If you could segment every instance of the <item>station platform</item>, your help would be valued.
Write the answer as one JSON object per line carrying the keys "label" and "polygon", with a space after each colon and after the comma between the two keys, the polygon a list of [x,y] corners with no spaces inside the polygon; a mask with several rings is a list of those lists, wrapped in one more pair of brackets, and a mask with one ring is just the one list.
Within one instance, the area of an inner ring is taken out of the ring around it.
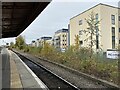
{"label": "station platform", "polygon": [[[1,89],[6,88],[19,88],[20,90],[22,89],[39,88],[41,90],[43,89],[46,90],[48,89],[46,85],[38,78],[26,64],[13,52],[12,51],[5,48],[1,51],[2,61],[2,70],[0,67],[0,70],[2,74],[1,76],[0,74],[0,78],[2,81],[0,83],[2,83],[0,87],[0,89],[3,88]],[[0,60],[1,62],[1,58]],[[2,79],[1,77],[2,75]]]}

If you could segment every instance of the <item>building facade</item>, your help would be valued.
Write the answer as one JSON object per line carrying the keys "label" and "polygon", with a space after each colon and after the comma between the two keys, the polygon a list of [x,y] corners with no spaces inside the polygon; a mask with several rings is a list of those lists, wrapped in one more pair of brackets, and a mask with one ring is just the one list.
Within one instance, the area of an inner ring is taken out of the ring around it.
{"label": "building facade", "polygon": [[86,31],[88,27],[87,21],[86,23],[85,17],[87,19],[89,19],[89,17],[91,13],[92,12],[93,12],[96,19],[97,20],[101,21],[100,22],[98,27],[99,31],[98,30],[98,35],[94,37],[96,40],[96,44],[92,47],[96,50],[100,50],[100,49],[105,52],[108,50],[106,49],[116,49],[120,43],[120,18],[118,11],[119,9],[116,7],[110,6],[105,4],[101,4],[101,3],[93,7],[70,19],[70,24],[69,29],[70,29],[69,33],[70,37],[70,45],[75,45],[75,35],[79,35],[80,41],[80,46],[83,47],[88,47],[89,41],[90,40],[86,40],[87,36],[86,37],[86,33],[84,33],[85,29]]}
{"label": "building facade", "polygon": [[37,45],[36,41],[32,41],[31,44],[32,47],[36,47]]}
{"label": "building facade", "polygon": [[57,31],[56,31],[54,36],[53,43],[53,44],[55,48],[61,51],[65,51],[68,47],[68,38],[69,40],[68,35],[68,29],[61,29]]}
{"label": "building facade", "polygon": [[53,41],[52,43],[52,37],[41,37],[38,42],[39,42],[39,46],[42,46],[43,47],[45,43],[49,43],[47,44],[52,45]]}
{"label": "building facade", "polygon": [[39,42],[39,39],[37,39],[36,42],[36,46],[39,47],[40,46]]}

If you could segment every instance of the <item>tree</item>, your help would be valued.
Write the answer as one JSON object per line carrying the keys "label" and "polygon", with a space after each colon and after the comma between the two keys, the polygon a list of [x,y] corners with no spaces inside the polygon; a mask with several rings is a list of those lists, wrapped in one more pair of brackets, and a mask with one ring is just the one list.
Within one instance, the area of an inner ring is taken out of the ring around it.
{"label": "tree", "polygon": [[44,45],[41,50],[41,55],[45,57],[47,57],[52,56],[52,55],[55,51],[54,47],[53,47],[50,45],[45,41],[44,40]]}
{"label": "tree", "polygon": [[[98,20],[98,17],[95,16],[94,12],[91,12],[88,19],[85,19],[88,25],[88,27],[87,30],[85,30],[85,32],[87,37],[86,40],[89,40],[91,42],[89,43],[91,54],[90,58],[91,58],[93,52],[93,46],[96,45],[96,43],[99,43],[98,40],[97,40],[100,35],[99,33],[99,23],[101,22]],[[95,38],[95,37],[97,37]],[[97,38],[97,39],[96,39]],[[97,49],[96,50],[97,50]]]}
{"label": "tree", "polygon": [[12,42],[10,42],[10,47],[13,48],[14,48],[14,43]]}
{"label": "tree", "polygon": [[75,35],[75,49],[78,50],[79,50],[80,43],[79,42],[79,35]]}
{"label": "tree", "polygon": [[21,35],[17,37],[16,40],[15,46],[19,48],[20,50],[24,48],[25,44],[25,40],[24,39]]}

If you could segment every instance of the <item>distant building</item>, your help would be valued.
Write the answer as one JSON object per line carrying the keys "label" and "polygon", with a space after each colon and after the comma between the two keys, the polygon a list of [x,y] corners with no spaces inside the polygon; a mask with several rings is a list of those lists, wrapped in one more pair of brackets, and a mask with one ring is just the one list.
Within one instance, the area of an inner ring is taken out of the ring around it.
{"label": "distant building", "polygon": [[37,39],[36,42],[36,46],[39,47],[40,45],[39,41],[41,40],[39,39]]}
{"label": "distant building", "polygon": [[38,44],[34,41],[32,41],[31,45],[32,47],[36,47],[37,45]]}
{"label": "distant building", "polygon": [[32,43],[28,44],[26,44],[26,45],[31,47],[32,45]]}
{"label": "distant building", "polygon": [[96,31],[98,34],[94,37],[96,41],[95,41],[96,43],[93,48],[96,50],[98,50],[102,49],[102,51],[106,52],[108,48],[109,49],[114,49],[118,47],[119,44],[120,46],[120,16],[118,12],[118,7],[108,6],[110,5],[102,4],[101,3],[85,11],[80,14],[75,16],[70,19],[70,24],[69,28],[70,30],[69,36],[70,34],[70,45],[75,45],[75,35],[79,35],[80,37],[80,46],[83,47],[89,47],[88,45],[90,41],[88,40],[86,40],[86,34],[81,31],[87,30],[88,26],[87,21],[86,23],[85,18],[88,19],[91,12],[93,12],[95,15],[96,20],[99,20],[100,22],[99,27],[98,25],[99,31],[96,30]]}
{"label": "distant building", "polygon": [[44,46],[44,43],[49,43],[47,44],[52,45],[52,37],[41,37],[39,40],[39,46]]}
{"label": "distant building", "polygon": [[68,29],[61,29],[57,31],[56,30],[54,37],[53,43],[54,47],[61,51],[63,51],[67,49],[68,47],[68,38],[69,40],[68,35]]}

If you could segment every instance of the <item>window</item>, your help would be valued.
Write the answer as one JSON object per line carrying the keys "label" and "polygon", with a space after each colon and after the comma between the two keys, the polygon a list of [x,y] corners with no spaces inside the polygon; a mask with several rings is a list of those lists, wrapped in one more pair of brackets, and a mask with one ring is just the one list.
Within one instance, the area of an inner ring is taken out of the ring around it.
{"label": "window", "polygon": [[112,49],[115,49],[115,41],[113,39],[112,44]]}
{"label": "window", "polygon": [[119,39],[119,43],[120,45],[120,41]]}
{"label": "window", "polygon": [[99,42],[100,41],[96,40],[97,45],[96,43],[96,49],[99,49]]}
{"label": "window", "polygon": [[81,46],[83,43],[83,41],[78,42],[80,43]]}
{"label": "window", "polygon": [[112,49],[115,49],[115,27],[112,27]]}
{"label": "window", "polygon": [[64,38],[64,35],[63,36]]}
{"label": "window", "polygon": [[82,30],[80,30],[79,33],[79,35],[82,35]]}
{"label": "window", "polygon": [[82,20],[80,20],[79,23],[79,25],[82,25]]}
{"label": "window", "polygon": [[96,49],[99,49],[99,37],[100,36],[96,35]]}
{"label": "window", "polygon": [[97,25],[96,28],[96,35],[99,35],[99,29]]}
{"label": "window", "polygon": [[115,25],[115,15],[111,15],[112,24]]}
{"label": "window", "polygon": [[112,36],[112,40],[115,40],[115,36]]}
{"label": "window", "polygon": [[119,17],[119,22],[120,20],[120,15]]}
{"label": "window", "polygon": [[120,32],[120,27],[119,29],[119,34]]}
{"label": "window", "polygon": [[96,28],[96,49],[99,49],[99,34],[98,25]]}
{"label": "window", "polygon": [[98,14],[96,14],[96,21],[98,21]]}
{"label": "window", "polygon": [[115,27],[112,27],[112,36],[115,36]]}

